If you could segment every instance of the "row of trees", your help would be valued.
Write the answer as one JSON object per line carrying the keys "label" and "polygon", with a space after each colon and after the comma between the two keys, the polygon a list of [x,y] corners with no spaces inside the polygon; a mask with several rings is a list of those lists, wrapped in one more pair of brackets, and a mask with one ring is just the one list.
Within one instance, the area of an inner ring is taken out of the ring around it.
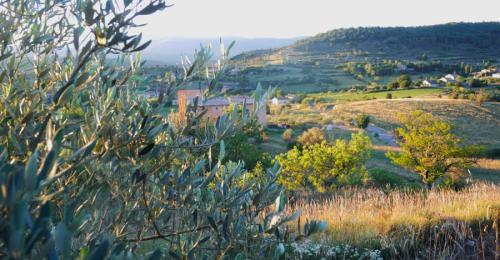
{"label": "row of trees", "polygon": [[413,84],[411,77],[407,74],[403,74],[389,82],[386,89],[389,90],[401,89],[408,88]]}
{"label": "row of trees", "polygon": [[[439,61],[423,62],[403,62],[395,60],[383,60],[376,62],[347,62],[343,67],[344,71],[348,72],[354,77],[358,79],[362,79],[366,77],[370,77],[378,81],[379,76],[392,75],[398,72],[407,70],[419,73],[439,72],[442,73],[456,73],[460,75],[467,76],[471,75],[474,69],[473,65],[464,63],[456,64],[445,64]],[[403,65],[407,69],[400,70],[398,69],[398,65]]]}

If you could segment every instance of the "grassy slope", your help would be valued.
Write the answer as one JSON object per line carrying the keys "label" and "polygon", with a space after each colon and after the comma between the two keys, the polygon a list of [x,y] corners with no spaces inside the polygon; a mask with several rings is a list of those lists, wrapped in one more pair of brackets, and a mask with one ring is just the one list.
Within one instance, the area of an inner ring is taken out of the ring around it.
{"label": "grassy slope", "polygon": [[[259,73],[249,76],[250,83],[254,85],[261,81],[264,86],[272,85],[278,86],[285,91],[297,93],[324,92],[351,88],[351,86],[365,86],[375,79],[367,78],[360,80],[344,72],[337,66],[350,61],[363,61],[400,60],[414,61],[425,52],[428,61],[439,60],[445,64],[458,64],[462,62],[483,66],[483,61],[489,59],[500,60],[500,51],[497,47],[500,42],[500,23],[458,23],[431,26],[398,28],[354,28],[334,30],[311,37],[282,48],[269,50],[261,50],[242,54],[233,58],[232,63],[239,68],[259,67],[264,70],[271,68],[283,69],[283,72],[265,73]],[[379,83],[384,85],[397,75],[381,76]],[[412,79],[423,79],[429,77],[429,74],[412,74]],[[312,76],[314,80],[307,83],[300,83],[302,79]],[[446,72],[432,73],[432,76],[439,76]]]}
{"label": "grassy slope", "polygon": [[[489,103],[479,107],[469,101],[461,100],[430,98],[431,99],[421,98],[433,93],[434,89],[418,89],[397,91],[392,95],[409,95],[409,93],[420,98],[405,99],[377,100],[350,102],[343,101],[331,111],[326,111],[318,107],[312,108],[302,105],[295,105],[288,109],[284,109],[281,114],[276,114],[269,117],[270,123],[284,123],[292,125],[295,137],[299,135],[301,131],[315,125],[323,125],[333,122],[337,125],[344,125],[357,115],[361,113],[369,115],[376,124],[387,129],[393,129],[398,126],[397,113],[403,113],[418,109],[430,112],[454,124],[454,132],[462,139],[465,144],[482,145],[489,148],[500,147],[500,103]],[[368,169],[381,168],[394,173],[410,181],[415,181],[415,176],[402,168],[392,165],[384,155],[390,148],[377,138],[371,135],[374,146],[372,153],[372,158],[367,165]],[[478,166],[472,170],[473,176],[481,179],[500,183],[500,160],[481,160]],[[286,143],[280,138],[283,130],[268,130],[269,140],[261,146],[273,154],[287,151]],[[345,129],[334,129],[335,138],[348,139],[351,133],[358,130],[351,128]],[[364,94],[345,94],[345,99],[355,100]],[[334,96],[337,101],[341,94],[334,94],[326,97]],[[373,93],[384,97],[386,93]]]}
{"label": "grassy slope", "polygon": [[483,145],[489,147],[500,147],[500,130],[498,127],[500,124],[500,103],[488,103],[480,107],[467,100],[437,99],[398,99],[396,100],[384,100],[364,101],[341,104],[336,107],[332,114],[333,118],[344,118],[353,117],[358,114],[363,113],[371,116],[376,123],[387,128],[392,128],[396,126],[398,122],[397,113],[406,113],[415,110],[421,110],[431,113],[452,123],[454,127],[454,132],[462,139],[465,144]]}

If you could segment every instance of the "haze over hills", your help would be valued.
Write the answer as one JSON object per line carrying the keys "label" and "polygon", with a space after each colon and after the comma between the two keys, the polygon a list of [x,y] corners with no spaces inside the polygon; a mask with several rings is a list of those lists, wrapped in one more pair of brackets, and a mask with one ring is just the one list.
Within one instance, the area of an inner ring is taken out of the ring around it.
{"label": "haze over hills", "polygon": [[[219,55],[219,38],[201,38],[197,39],[193,38],[173,38],[169,39],[163,39],[153,40],[152,44],[144,51],[141,54],[148,63],[149,65],[168,64],[174,64],[179,63],[182,55],[192,56],[195,50],[200,48],[200,44],[203,44],[204,46],[211,45],[214,51],[215,56]],[[231,37],[224,37],[223,41],[226,47],[234,40],[236,43],[230,54],[232,56],[240,54],[243,52],[252,51],[261,49],[278,48],[291,44],[305,37],[299,37],[286,39],[276,38],[253,38]]]}
{"label": "haze over hills", "polygon": [[274,64],[301,64],[314,62],[327,63],[332,63],[356,60],[393,59],[404,59],[411,60],[424,59],[429,60],[438,59],[444,62],[455,62],[459,61],[472,62],[479,62],[485,59],[495,59],[500,58],[500,22],[484,22],[482,23],[452,23],[428,26],[408,27],[370,27],[337,29],[298,41],[286,47],[248,52],[243,53],[233,58],[235,63],[245,66],[258,66]]}

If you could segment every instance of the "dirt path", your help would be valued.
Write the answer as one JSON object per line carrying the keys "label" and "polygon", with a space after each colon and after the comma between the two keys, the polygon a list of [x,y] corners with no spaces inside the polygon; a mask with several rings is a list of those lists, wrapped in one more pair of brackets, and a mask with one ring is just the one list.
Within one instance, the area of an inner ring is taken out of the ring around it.
{"label": "dirt path", "polygon": [[396,140],[393,134],[384,129],[373,124],[369,124],[369,125],[366,129],[370,134],[374,135],[378,135],[378,138],[385,142],[387,144],[391,146],[397,146]]}
{"label": "dirt path", "polygon": [[[365,129],[365,130],[372,135],[374,135],[378,134],[378,138],[390,146],[398,146],[395,138],[394,135],[385,129],[377,126],[372,123]],[[357,131],[360,129],[356,128],[347,126],[346,125],[334,124],[333,127],[339,129],[351,131]]]}

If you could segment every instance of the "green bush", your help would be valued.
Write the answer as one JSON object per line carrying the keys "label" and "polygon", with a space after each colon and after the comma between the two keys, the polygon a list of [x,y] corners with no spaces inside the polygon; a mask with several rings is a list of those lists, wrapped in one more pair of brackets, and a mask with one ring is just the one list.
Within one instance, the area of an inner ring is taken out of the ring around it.
{"label": "green bush", "polygon": [[282,173],[278,178],[278,182],[290,191],[303,190],[308,190],[324,192],[340,186],[359,185],[366,177],[365,163],[370,156],[370,139],[362,133],[354,134],[349,142],[339,139],[332,145],[330,145],[324,142],[306,146],[301,149],[296,147],[286,153],[278,155],[275,160],[282,166]]}
{"label": "green bush", "polygon": [[373,168],[375,169],[370,169],[368,172],[369,178],[373,185],[377,186],[378,187],[384,187],[389,186],[394,188],[397,187],[406,187],[410,186],[409,182],[404,178],[392,172],[390,172],[384,169],[378,168]]}
{"label": "green bush", "polygon": [[355,119],[355,123],[356,127],[363,129],[366,129],[364,128],[368,127],[370,121],[370,117],[366,115],[362,114],[359,114]]}
{"label": "green bush", "polygon": [[478,79],[471,79],[468,83],[471,88],[479,88],[484,87],[487,83],[485,81]]}
{"label": "green bush", "polygon": [[422,180],[430,190],[436,181],[456,173],[457,175],[473,165],[475,161],[471,156],[478,153],[481,149],[473,146],[465,147],[461,145],[461,140],[451,133],[452,126],[447,122],[434,117],[432,114],[418,110],[406,115],[400,114],[399,119],[403,127],[396,129],[397,134],[402,150],[401,152],[389,152],[385,155],[396,164],[409,169],[419,174]]}

